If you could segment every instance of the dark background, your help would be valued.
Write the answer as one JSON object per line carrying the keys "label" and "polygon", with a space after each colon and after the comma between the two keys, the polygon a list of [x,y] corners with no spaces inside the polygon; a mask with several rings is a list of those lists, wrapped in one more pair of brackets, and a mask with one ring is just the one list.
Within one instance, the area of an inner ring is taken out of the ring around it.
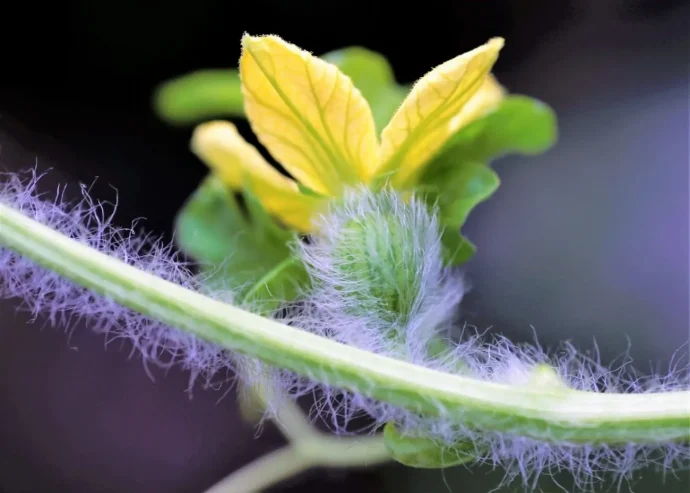
{"label": "dark background", "polygon": [[[542,0],[385,2],[252,1],[247,4],[202,0],[188,3],[81,0],[41,6],[31,3],[2,6],[0,29],[0,168],[55,167],[52,179],[64,183],[95,182],[94,196],[112,200],[114,186],[120,193],[119,223],[144,216],[149,230],[170,236],[173,216],[207,171],[186,148],[192,128],[172,128],[158,121],[151,110],[151,92],[160,81],[199,68],[236,67],[241,33],[274,33],[316,54],[357,43],[387,55],[400,82],[411,82],[437,64],[500,34],[508,41],[494,73],[511,91],[528,94],[552,104],[560,118],[560,141],[556,148],[538,159],[505,159],[496,165],[503,182],[495,198],[477,208],[465,230],[480,250],[467,269],[475,289],[463,305],[469,321],[521,340],[531,338],[533,328],[545,344],[568,338],[585,350],[598,344],[606,360],[628,349],[643,370],[664,364],[688,339],[688,55],[690,3],[678,1]],[[69,338],[15,312],[16,303],[0,302],[0,492],[200,492],[229,472],[282,442],[278,433],[269,427],[256,439],[256,430],[240,421],[233,394],[196,389],[189,397],[186,374],[153,372],[154,382],[125,347],[104,346],[104,339],[79,326]],[[314,471],[275,491],[431,492],[442,491],[486,492],[501,478],[484,470],[419,473],[393,466],[364,472]],[[660,487],[661,477],[644,473],[637,491],[687,491],[687,475]]]}

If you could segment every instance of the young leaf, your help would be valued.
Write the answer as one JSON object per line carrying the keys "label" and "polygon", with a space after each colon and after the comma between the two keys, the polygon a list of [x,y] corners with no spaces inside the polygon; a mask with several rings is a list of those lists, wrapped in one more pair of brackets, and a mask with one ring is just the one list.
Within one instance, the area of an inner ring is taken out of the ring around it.
{"label": "young leaf", "polygon": [[187,201],[179,213],[176,220],[176,240],[181,249],[197,261],[205,264],[220,265],[232,254],[232,245],[238,232],[245,231],[248,227],[247,221],[242,212],[236,199],[214,175],[209,175]]}
{"label": "young leaf", "polygon": [[290,257],[288,242],[293,238],[292,234],[278,225],[265,211],[248,188],[243,191],[246,213],[241,209],[235,197],[213,175],[209,175],[191,197],[178,215],[176,239],[181,249],[200,263],[209,289],[231,289],[247,301],[262,303],[262,309],[267,310],[277,307],[277,300],[289,299],[289,294],[297,294],[296,285],[307,276],[300,273],[300,266],[291,265],[287,261]]}
{"label": "young leaf", "polygon": [[500,183],[499,177],[491,168],[480,162],[455,160],[454,152],[447,155],[441,156],[435,163],[433,170],[423,176],[421,185],[423,190],[429,190],[426,195],[428,201],[433,202],[439,209],[442,224],[459,228],[463,226],[470,212],[476,205],[490,197],[496,190]]}
{"label": "young leaf", "polygon": [[406,466],[417,468],[444,468],[463,464],[474,460],[476,456],[475,446],[470,442],[464,442],[452,446],[424,436],[410,436],[401,434],[392,422],[388,422],[384,427],[384,442],[393,459]]}
{"label": "young leaf", "polygon": [[289,256],[269,271],[254,284],[244,295],[244,304],[252,307],[255,312],[267,316],[279,308],[281,304],[295,299],[309,282],[309,276],[304,264],[294,257]]}
{"label": "young leaf", "polygon": [[386,88],[379,93],[375,101],[370,103],[374,119],[376,126],[377,132],[381,132],[389,122],[411,89],[409,86],[401,86],[396,84]]}
{"label": "young leaf", "polygon": [[476,246],[469,240],[460,233],[459,229],[451,228],[446,228],[442,234],[441,240],[444,246],[444,258],[447,264],[453,266],[462,264],[470,260],[476,252]]}
{"label": "young leaf", "polygon": [[471,211],[476,205],[490,197],[496,190],[500,183],[498,176],[492,169],[482,163],[471,161],[463,161],[456,158],[455,154],[452,149],[435,160],[434,165],[422,176],[419,188],[425,191],[424,195],[428,204],[438,208],[440,220],[445,229],[442,238],[446,251],[446,260],[452,265],[463,263],[470,259],[475,251],[474,245],[461,235],[460,231]]}
{"label": "young leaf", "polygon": [[382,89],[395,84],[393,69],[384,55],[359,46],[352,46],[323,54],[320,58],[339,67],[342,72],[349,77],[365,98],[371,103]]}
{"label": "young leaf", "polygon": [[476,205],[490,197],[498,188],[500,181],[496,173],[484,163],[511,152],[534,154],[547,150],[556,139],[556,119],[552,110],[541,102],[524,96],[509,96],[501,104],[497,110],[459,130],[438,155],[423,170],[418,180],[418,188],[425,190],[428,203],[438,206],[442,223],[446,228],[442,239],[447,250],[447,258],[451,264],[458,264],[469,260],[475,250],[474,246],[459,233],[469,214]]}
{"label": "young leaf", "polygon": [[529,155],[535,155],[546,151],[553,145],[557,137],[557,123],[554,111],[547,105],[535,99],[519,95],[513,95],[506,98],[494,112],[458,131],[445,147],[444,154],[452,153],[460,158],[485,162],[495,159],[509,153],[517,153]]}
{"label": "young leaf", "polygon": [[201,70],[169,80],[159,85],[155,92],[153,101],[154,109],[159,116],[170,123],[182,125],[204,120],[214,117],[243,117],[243,100],[238,70],[222,69],[219,70]]}

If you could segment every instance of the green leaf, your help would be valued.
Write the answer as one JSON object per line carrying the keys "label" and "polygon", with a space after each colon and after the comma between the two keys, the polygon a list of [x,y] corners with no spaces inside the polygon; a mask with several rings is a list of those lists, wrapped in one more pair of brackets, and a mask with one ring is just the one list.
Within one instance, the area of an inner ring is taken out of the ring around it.
{"label": "green leaf", "polygon": [[507,97],[496,110],[479,120],[460,130],[446,145],[444,153],[452,153],[460,159],[487,162],[510,153],[517,153],[527,155],[534,155],[547,151],[557,139],[557,120],[554,111],[547,105],[535,99],[520,95],[513,95]]}
{"label": "green leaf", "polygon": [[490,197],[497,189],[500,184],[500,179],[494,171],[483,163],[471,161],[454,161],[454,152],[447,155],[442,156],[436,161],[432,172],[424,175],[421,184],[422,190],[429,190],[426,195],[428,200],[432,201],[439,209],[441,220],[444,225],[460,228],[464,225],[469,214],[476,205]]}
{"label": "green leaf", "polygon": [[295,300],[309,282],[309,277],[304,264],[295,257],[289,256],[269,271],[262,277],[244,294],[244,305],[252,307],[255,312],[263,315],[267,315],[275,311],[285,302]]}
{"label": "green leaf", "polygon": [[453,265],[463,263],[471,258],[477,248],[459,233],[470,213],[478,204],[488,199],[497,189],[500,184],[499,176],[485,163],[508,153],[537,154],[546,150],[555,142],[557,130],[555,114],[548,106],[536,100],[523,96],[508,96],[495,111],[460,130],[443,149],[421,172],[416,189],[424,191],[428,204],[438,206],[441,222],[445,228],[442,240],[446,249],[446,260]]}
{"label": "green leaf", "polygon": [[464,442],[450,446],[437,440],[427,437],[401,435],[393,423],[389,422],[385,425],[383,434],[385,445],[394,460],[404,465],[416,468],[432,469],[444,468],[463,464],[474,460],[476,456],[476,450],[471,442]]}
{"label": "green leaf", "polygon": [[322,194],[317,192],[310,188],[304,185],[299,182],[296,182],[298,189],[302,194],[307,195],[318,198],[323,198],[328,197]]}
{"label": "green leaf", "polygon": [[476,205],[489,198],[496,190],[500,183],[498,175],[490,168],[483,163],[471,161],[463,161],[456,157],[453,148],[434,160],[433,166],[428,168],[422,176],[418,189],[423,191],[427,203],[438,208],[440,221],[444,228],[442,239],[446,253],[446,261],[453,265],[464,263],[472,257],[476,249],[472,243],[460,234],[461,229],[470,213]]}
{"label": "green leaf", "polygon": [[353,83],[360,91],[371,107],[376,126],[379,131],[387,124],[409,91],[404,87],[398,85],[395,80],[393,69],[384,55],[358,46],[353,46],[325,53],[321,58],[336,65],[341,71],[352,79]]}
{"label": "green leaf", "polygon": [[326,53],[320,57],[324,60],[337,66],[346,75],[350,77],[355,85],[367,100],[377,95],[381,88],[395,84],[394,71],[385,56],[377,52],[358,46],[351,46]]}
{"label": "green leaf", "polygon": [[375,100],[369,101],[371,108],[377,131],[381,131],[389,122],[409,92],[408,89],[402,86],[395,85],[387,88],[379,93]]}
{"label": "green leaf", "polygon": [[245,231],[248,227],[248,223],[233,194],[217,179],[213,175],[209,175],[187,201],[178,215],[176,222],[176,241],[183,251],[200,262],[216,265],[223,263],[232,253],[232,245],[235,241],[238,231]]}
{"label": "green leaf", "polygon": [[444,261],[451,266],[463,264],[470,260],[476,252],[476,246],[469,240],[460,233],[458,229],[446,228],[442,234],[441,240],[444,247]]}
{"label": "green leaf", "polygon": [[176,228],[176,240],[183,251],[200,263],[205,283],[209,289],[232,290],[236,297],[252,304],[253,309],[268,313],[277,308],[280,303],[294,298],[307,278],[303,265],[298,262],[291,262],[289,243],[294,236],[291,232],[280,227],[265,210],[249,189],[243,190],[244,211],[235,196],[212,175],[208,176],[189,199],[177,217]]}
{"label": "green leaf", "polygon": [[244,117],[243,106],[243,98],[238,70],[226,69],[201,70],[169,80],[159,85],[154,94],[154,108],[159,117],[172,124],[179,125],[189,124],[217,117]]}

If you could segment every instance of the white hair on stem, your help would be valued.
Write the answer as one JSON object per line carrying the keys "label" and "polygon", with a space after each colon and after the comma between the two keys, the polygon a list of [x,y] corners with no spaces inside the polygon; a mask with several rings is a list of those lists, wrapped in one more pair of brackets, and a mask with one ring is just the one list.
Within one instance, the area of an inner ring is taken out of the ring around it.
{"label": "white hair on stem", "polygon": [[[441,258],[440,227],[435,215],[415,196],[405,200],[390,190],[376,194],[361,188],[350,192],[317,221],[318,229],[311,242],[296,244],[295,253],[307,266],[315,288],[304,294],[303,303],[287,317],[289,322],[306,330],[358,347],[443,371],[460,373],[477,379],[521,385],[559,385],[592,392],[656,392],[689,389],[687,362],[678,357],[666,373],[641,378],[627,361],[613,370],[600,364],[597,356],[586,357],[566,343],[549,353],[537,345],[517,345],[502,337],[485,338],[467,326],[459,337],[451,341],[459,306],[466,286],[460,274],[445,267]],[[532,440],[507,431],[489,432],[453,422],[437,417],[421,416],[356,393],[345,392],[244,357],[143,316],[76,285],[9,250],[0,248],[0,297],[20,298],[33,315],[45,314],[52,325],[70,328],[81,317],[110,339],[129,339],[145,361],[167,366],[178,364],[190,371],[192,383],[200,377],[209,385],[230,380],[237,371],[245,383],[269,385],[278,407],[281,397],[316,393],[315,415],[325,418],[337,433],[351,433],[351,420],[363,414],[372,420],[371,430],[392,421],[402,433],[428,435],[450,450],[458,443],[471,443],[478,461],[506,467],[506,481],[520,477],[527,488],[533,488],[539,476],[566,470],[574,473],[579,490],[590,489],[609,472],[620,483],[641,467],[655,465],[676,470],[687,466],[690,453],[687,443],[636,444],[575,443]],[[53,200],[45,200],[35,191],[39,177],[34,173],[24,177],[14,174],[0,175],[0,201],[84,244],[179,285],[231,302],[232,292],[207,293],[202,282],[177,255],[172,246],[128,228],[118,228],[111,223],[113,206],[90,199],[88,187],[82,187],[82,200],[68,204],[61,188]],[[549,368],[547,383],[534,379],[540,368]]]}
{"label": "white hair on stem", "polygon": [[[139,353],[144,363],[167,367],[178,364],[190,372],[190,388],[200,376],[206,385],[215,386],[231,377],[236,358],[227,351],[187,333],[176,330],[124,307],[103,296],[98,295],[11,251],[0,247],[0,298],[17,298],[23,300],[20,308],[28,310],[35,320],[39,315],[44,315],[52,326],[72,330],[77,322],[83,319],[95,332],[105,334],[109,342],[124,339],[130,341],[133,346],[133,354]],[[117,203],[100,202],[90,198],[88,186],[80,185],[81,199],[70,203],[66,199],[66,189],[60,186],[51,200],[38,193],[37,186],[42,176],[33,171],[25,174],[0,173],[0,201],[69,237],[147,272],[193,290],[203,291],[203,280],[193,274],[171,245],[148,234],[136,233],[137,222],[129,228],[117,227],[112,223]],[[231,300],[232,292],[214,293],[214,297]]]}

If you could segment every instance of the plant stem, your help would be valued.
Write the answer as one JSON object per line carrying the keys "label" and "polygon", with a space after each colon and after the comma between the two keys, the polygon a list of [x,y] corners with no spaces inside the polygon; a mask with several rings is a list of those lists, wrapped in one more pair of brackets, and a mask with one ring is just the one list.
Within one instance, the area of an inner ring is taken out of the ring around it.
{"label": "plant stem", "polygon": [[[337,437],[321,433],[313,426],[297,404],[291,400],[287,399],[280,402],[279,407],[271,418],[289,442],[287,446],[260,457],[253,462],[234,472],[211,488],[205,493],[219,493],[254,492],[293,476],[312,467],[358,467],[379,464],[392,460],[390,453],[386,448],[383,435],[348,437]],[[251,389],[253,400],[264,408],[270,400],[263,386],[257,385]]]}
{"label": "plant stem", "polygon": [[231,474],[226,478],[208,489],[205,493],[256,493],[283,480],[290,478],[306,470],[311,466],[306,458],[299,455],[291,445],[288,445],[262,456]]}
{"label": "plant stem", "polygon": [[280,404],[282,406],[275,417],[272,419],[285,438],[292,442],[296,442],[305,438],[317,436],[319,433],[311,424],[308,419],[298,406],[298,405],[290,400]]}
{"label": "plant stem", "polygon": [[392,460],[381,435],[362,437],[339,438],[318,433],[311,436],[300,438],[281,448],[262,456],[231,474],[204,493],[254,493],[314,467],[331,467],[346,468],[376,465]]}
{"label": "plant stem", "polygon": [[489,382],[437,371],[342,344],[277,322],[212,299],[144,272],[58,233],[5,205],[0,204],[0,243],[37,263],[93,291],[147,316],[227,348],[324,383],[362,394],[412,411],[472,425],[480,429],[505,432],[546,441],[568,441],[572,443],[661,443],[690,439],[690,391],[640,394],[618,394],[585,392],[559,388],[511,385]]}

